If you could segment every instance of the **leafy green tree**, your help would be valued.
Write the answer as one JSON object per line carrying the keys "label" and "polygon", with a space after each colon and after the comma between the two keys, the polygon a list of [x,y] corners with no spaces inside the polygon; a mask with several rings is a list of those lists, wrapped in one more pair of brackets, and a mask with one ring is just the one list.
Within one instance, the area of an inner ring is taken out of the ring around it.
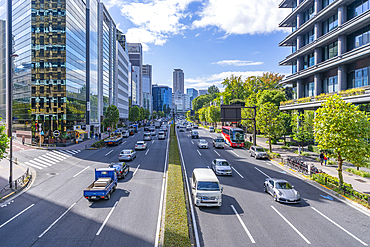
{"label": "leafy green tree", "polygon": [[207,108],[206,117],[207,122],[215,124],[216,123],[221,121],[220,118],[221,114],[220,111],[220,107],[214,106],[213,105]]}
{"label": "leafy green tree", "polygon": [[118,108],[114,105],[109,105],[105,113],[105,117],[103,121],[104,126],[106,127],[110,126],[113,131],[113,126],[117,124],[119,120],[119,112]]}
{"label": "leafy green tree", "polygon": [[208,106],[209,106],[209,101],[210,103],[213,99],[211,95],[207,94],[205,95],[201,95],[197,97],[192,101],[193,107],[194,110],[197,111],[203,107]]}
{"label": "leafy green tree", "polygon": [[156,119],[157,117],[158,116],[156,111],[154,110],[153,109],[152,115],[152,119]]}
{"label": "leafy green tree", "polygon": [[333,152],[332,156],[335,157],[338,162],[338,177],[341,184],[343,184],[342,167],[343,161],[346,160],[358,166],[364,165],[364,158],[368,158],[370,153],[369,145],[367,141],[368,135],[370,132],[370,123],[366,113],[359,110],[359,107],[345,101],[335,94],[322,103],[322,107],[316,110],[316,116],[314,122],[314,135],[320,149],[330,150]]}
{"label": "leafy green tree", "polygon": [[283,91],[279,90],[266,90],[259,92],[257,98],[257,106],[262,105],[267,102],[270,102],[276,105],[276,106],[280,106],[280,102],[285,101],[286,101],[285,93]]}
{"label": "leafy green tree", "polygon": [[150,115],[150,113],[149,109],[145,109],[144,115],[144,119],[149,119]]}
{"label": "leafy green tree", "polygon": [[237,99],[244,99],[247,97],[246,92],[244,88],[244,83],[241,78],[241,76],[237,77],[233,75],[232,74],[230,78],[223,79],[225,80],[221,83],[225,89],[223,93],[222,94],[224,98],[224,104],[229,104],[230,100]]}
{"label": "leafy green tree", "polygon": [[140,111],[138,106],[132,106],[129,111],[129,121],[134,122],[139,120],[140,116]]}
{"label": "leafy green tree", "polygon": [[206,120],[207,108],[205,107],[203,108],[201,108],[198,112],[199,116],[199,120],[202,122],[205,122]]}
{"label": "leafy green tree", "polygon": [[145,118],[145,109],[142,107],[140,107],[139,110],[139,121],[146,119]]}
{"label": "leafy green tree", "polygon": [[208,90],[208,94],[212,96],[213,100],[216,96],[216,94],[220,93],[220,92],[217,86],[213,85],[209,87]]}
{"label": "leafy green tree", "polygon": [[281,119],[282,123],[282,133],[284,142],[284,146],[286,146],[286,135],[289,135],[291,132],[291,115],[287,113],[280,112],[279,117]]}
{"label": "leafy green tree", "polygon": [[291,123],[293,138],[295,141],[299,142],[303,145],[304,142],[314,141],[313,129],[314,127],[313,123],[314,119],[314,112],[308,110],[303,113],[299,113],[298,111],[293,112],[292,114]]}
{"label": "leafy green tree", "polygon": [[[0,125],[0,160],[3,159],[5,154],[7,154],[6,149],[9,148],[9,144],[10,140],[7,135],[6,130],[6,128],[5,123],[4,125]],[[0,122],[2,120],[1,116],[0,118]]]}
{"label": "leafy green tree", "polygon": [[264,104],[258,109],[256,120],[257,120],[257,128],[268,137],[269,143],[269,149],[272,153],[271,139],[281,135],[282,123],[281,119],[279,117],[280,112],[278,107],[275,105],[269,102],[268,102]]}

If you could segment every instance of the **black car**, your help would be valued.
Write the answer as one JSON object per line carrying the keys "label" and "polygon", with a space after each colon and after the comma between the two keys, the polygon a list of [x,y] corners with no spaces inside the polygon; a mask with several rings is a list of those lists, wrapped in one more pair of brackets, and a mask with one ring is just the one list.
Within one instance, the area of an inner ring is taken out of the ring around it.
{"label": "black car", "polygon": [[125,178],[125,177],[129,172],[129,165],[124,162],[121,162],[117,163],[112,163],[107,167],[112,168],[114,168],[115,169],[117,173],[117,177],[120,178]]}
{"label": "black car", "polygon": [[191,131],[192,139],[199,139],[199,135],[198,131],[193,130]]}

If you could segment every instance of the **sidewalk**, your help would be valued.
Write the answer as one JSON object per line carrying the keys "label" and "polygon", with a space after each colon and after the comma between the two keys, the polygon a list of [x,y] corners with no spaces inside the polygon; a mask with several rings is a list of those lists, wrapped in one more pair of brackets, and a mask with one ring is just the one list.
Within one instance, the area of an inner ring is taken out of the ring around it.
{"label": "sidewalk", "polygon": [[[370,178],[366,178],[362,177],[344,171],[348,168],[355,168],[355,166],[349,163],[345,162],[343,165],[343,179],[345,183],[352,184],[353,189],[359,192],[370,194]],[[309,153],[309,156],[300,156],[302,160],[304,160],[315,165],[320,171],[320,169],[326,173],[334,177],[338,177],[337,165],[333,165],[321,166],[320,162],[316,161],[316,158],[319,158],[319,154],[312,152],[308,151],[306,145],[303,151]],[[289,157],[298,157],[298,154],[294,153],[294,151],[298,150],[298,147],[292,147],[289,149],[282,149],[280,145],[272,145],[272,151],[281,154],[281,158],[285,159]],[[266,143],[267,138],[261,138],[257,137],[257,145],[262,147],[269,150],[269,145],[270,144]],[[370,169],[362,167],[359,169],[370,173]]]}
{"label": "sidewalk", "polygon": [[[7,188],[6,190],[2,191],[3,188],[9,184],[10,168],[10,162],[8,159],[4,158],[5,159],[0,160],[0,202],[6,199],[7,195],[11,194],[12,193],[17,190]],[[13,162],[12,166],[13,170],[12,179],[13,181],[17,179],[23,175],[27,170],[27,167],[24,166]]]}

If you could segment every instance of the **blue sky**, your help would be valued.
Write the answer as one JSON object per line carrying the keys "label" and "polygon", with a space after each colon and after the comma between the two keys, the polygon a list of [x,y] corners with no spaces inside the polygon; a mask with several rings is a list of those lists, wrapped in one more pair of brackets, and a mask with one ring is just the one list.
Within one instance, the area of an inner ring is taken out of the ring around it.
{"label": "blue sky", "polygon": [[207,1],[191,0],[139,0],[135,1],[119,0],[103,0],[118,28],[125,33],[128,42],[139,42],[143,44],[144,53],[143,58],[143,63],[153,65],[153,83],[172,86],[172,71],[178,68],[183,70],[185,75],[185,88],[205,89],[212,85],[216,85],[222,90],[221,82],[232,74],[245,78],[252,75],[260,75],[264,72],[273,72],[286,75],[290,74],[291,68],[286,66],[278,66],[279,61],[283,60],[290,52],[290,47],[279,47],[278,43],[284,39],[290,30],[285,28],[278,28],[278,24],[284,19],[291,10],[277,8],[281,0],[211,0]]}

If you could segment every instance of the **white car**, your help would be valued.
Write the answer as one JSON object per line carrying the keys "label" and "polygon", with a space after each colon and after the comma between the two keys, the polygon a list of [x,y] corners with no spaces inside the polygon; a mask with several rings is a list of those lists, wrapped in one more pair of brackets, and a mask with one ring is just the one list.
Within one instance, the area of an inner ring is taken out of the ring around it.
{"label": "white car", "polygon": [[165,139],[165,132],[161,131],[159,131],[158,136],[158,140]]}
{"label": "white car", "polygon": [[232,169],[229,163],[224,159],[214,159],[212,162],[211,167],[213,171],[214,171],[216,175],[232,175]]}
{"label": "white car", "polygon": [[129,131],[128,130],[124,130],[123,132],[122,130],[122,137],[129,137]]}
{"label": "white car", "polygon": [[294,189],[294,186],[290,185],[290,183],[285,180],[281,179],[271,178],[267,178],[264,183],[263,187],[265,192],[266,192],[272,195],[275,201],[289,203],[300,203],[301,199],[301,197],[298,191]]}
{"label": "white car", "polygon": [[198,142],[198,148],[204,148],[208,149],[208,142],[204,139],[200,139]]}
{"label": "white car", "polygon": [[138,149],[142,150],[145,150],[147,147],[147,143],[144,141],[137,141],[135,145],[135,149],[140,150]]}

